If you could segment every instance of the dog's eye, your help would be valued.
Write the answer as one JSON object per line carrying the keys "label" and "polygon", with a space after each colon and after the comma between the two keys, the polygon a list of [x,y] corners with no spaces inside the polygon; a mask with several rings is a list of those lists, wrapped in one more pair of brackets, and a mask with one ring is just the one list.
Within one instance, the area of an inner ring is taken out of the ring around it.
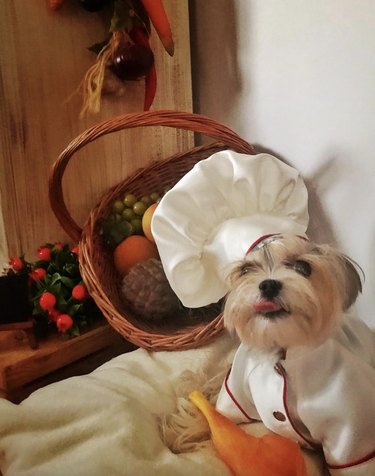
{"label": "dog's eye", "polygon": [[248,273],[254,269],[254,265],[250,264],[245,264],[240,267],[240,276],[242,276]]}
{"label": "dog's eye", "polygon": [[311,275],[312,271],[311,265],[307,262],[303,260],[296,260],[293,265],[293,269],[298,273],[305,277],[309,277]]}

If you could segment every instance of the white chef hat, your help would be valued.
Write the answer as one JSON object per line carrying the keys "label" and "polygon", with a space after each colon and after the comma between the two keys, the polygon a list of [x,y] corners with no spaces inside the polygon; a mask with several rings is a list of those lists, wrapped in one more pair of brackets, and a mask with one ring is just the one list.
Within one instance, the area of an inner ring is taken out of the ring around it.
{"label": "white chef hat", "polygon": [[152,231],[166,275],[173,290],[185,306],[193,308],[217,302],[229,291],[225,279],[233,264],[244,257],[251,245],[264,235],[280,233],[290,233],[304,236],[308,225],[307,192],[304,182],[297,171],[269,154],[247,155],[229,151],[223,151],[214,154],[210,157],[197,163],[162,199],[153,216]]}

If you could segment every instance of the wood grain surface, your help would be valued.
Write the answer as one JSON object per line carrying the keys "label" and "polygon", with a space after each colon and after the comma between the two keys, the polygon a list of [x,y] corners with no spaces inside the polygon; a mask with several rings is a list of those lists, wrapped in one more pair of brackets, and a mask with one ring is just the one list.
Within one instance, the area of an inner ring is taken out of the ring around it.
{"label": "wood grain surface", "polygon": [[[104,96],[101,113],[80,119],[81,96],[75,92],[88,68],[92,65],[95,57],[86,47],[106,37],[106,25],[99,14],[85,12],[73,1],[67,0],[61,10],[52,13],[47,6],[47,1],[0,0],[0,108],[1,114],[0,147],[0,261],[10,255],[25,253],[28,258],[35,258],[37,247],[47,241],[69,241],[52,213],[48,201],[48,177],[51,166],[63,149],[80,133],[97,122],[122,114],[142,110],[144,89],[143,81],[127,82],[125,96]],[[193,133],[164,128],[149,128],[116,133],[95,141],[76,154],[64,177],[64,191],[69,209],[77,222],[83,224],[90,210],[99,200],[104,191],[136,170],[154,161],[191,148],[193,144]],[[165,6],[170,19],[175,41],[175,55],[171,58],[164,50],[154,30],[151,39],[158,76],[158,87],[153,109],[168,109],[191,111],[192,103],[188,7],[188,0],[165,0]]]}
{"label": "wood grain surface", "polygon": [[[35,350],[30,348],[26,339],[20,337],[19,333],[13,332],[0,332],[0,391],[5,393],[18,388],[67,365],[102,349],[118,345],[121,339],[119,335],[106,323],[102,322],[78,337],[64,340],[61,335],[57,334],[39,342],[39,347]],[[122,340],[122,352],[133,350],[135,346]]]}

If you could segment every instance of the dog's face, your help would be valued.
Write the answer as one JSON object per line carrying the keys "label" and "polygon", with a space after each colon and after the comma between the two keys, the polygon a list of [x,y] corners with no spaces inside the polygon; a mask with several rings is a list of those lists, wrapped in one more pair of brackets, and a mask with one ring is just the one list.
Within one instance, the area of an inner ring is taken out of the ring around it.
{"label": "dog's face", "polygon": [[287,349],[302,345],[314,345],[327,339],[339,325],[343,312],[352,305],[361,289],[361,280],[354,264],[350,259],[327,245],[317,246],[309,241],[293,235],[285,235],[248,254],[244,260],[236,264],[228,279],[231,290],[227,296],[224,311],[225,326],[230,330],[235,330],[242,342],[267,351],[280,348]]}

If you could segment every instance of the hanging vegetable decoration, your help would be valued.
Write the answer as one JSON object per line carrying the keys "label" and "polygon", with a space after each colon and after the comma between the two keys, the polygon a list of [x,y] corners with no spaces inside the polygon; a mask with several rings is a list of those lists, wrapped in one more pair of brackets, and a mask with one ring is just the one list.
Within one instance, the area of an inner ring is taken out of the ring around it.
{"label": "hanging vegetable decoration", "polygon": [[77,336],[95,321],[102,318],[102,314],[89,294],[80,274],[78,258],[78,249],[77,245],[71,248],[67,245],[47,243],[39,248],[37,261],[32,263],[27,261],[22,257],[11,257],[9,261],[9,268],[5,271],[5,275],[20,275],[27,274],[29,281],[29,300],[36,329],[39,336],[45,336],[52,330],[57,330],[66,336]]}
{"label": "hanging vegetable decoration", "polygon": [[[109,13],[111,18],[108,37],[103,41],[88,48],[97,55],[95,63],[86,73],[80,86],[83,96],[83,105],[81,111],[81,116],[88,112],[95,113],[100,111],[102,94],[113,94],[122,95],[124,91],[124,82],[144,79],[145,83],[144,110],[149,110],[155,97],[157,84],[157,76],[153,52],[150,46],[151,22],[154,27],[165,49],[171,57],[174,53],[174,44],[169,21],[162,0],[76,0],[82,8],[90,12],[97,12],[102,10]],[[65,0],[49,0],[49,6],[51,10],[58,10]]]}

